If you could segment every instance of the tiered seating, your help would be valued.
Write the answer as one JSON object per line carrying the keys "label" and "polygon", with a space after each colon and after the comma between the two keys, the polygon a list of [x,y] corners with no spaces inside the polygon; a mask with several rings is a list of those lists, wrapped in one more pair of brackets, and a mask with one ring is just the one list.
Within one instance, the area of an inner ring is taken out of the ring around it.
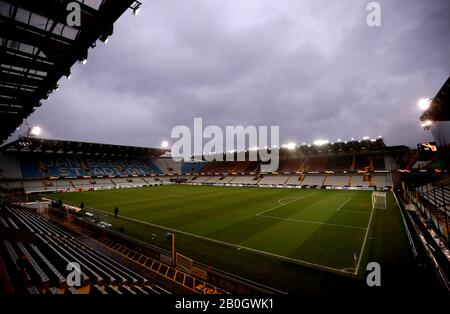
{"label": "tiered seating", "polygon": [[331,156],[327,158],[327,161],[326,170],[342,171],[346,171],[350,170],[352,164],[353,158],[353,156]]}
{"label": "tiered seating", "polygon": [[422,196],[426,199],[432,204],[438,208],[444,213],[444,205],[445,203],[445,208],[448,216],[450,217],[450,187],[448,186],[442,188],[434,188],[430,183],[426,186],[422,186],[416,190],[422,192]]}
{"label": "tiered seating", "polygon": [[370,183],[369,181],[364,181],[364,175],[352,175],[351,178],[351,185],[357,187],[369,187]]}
{"label": "tiered seating", "polygon": [[368,169],[369,167],[369,162],[366,155],[356,155],[355,158],[355,162],[354,169],[350,169],[355,171],[359,170],[363,171]]}
{"label": "tiered seating", "polygon": [[378,158],[372,159],[373,165],[373,170],[385,170],[386,168],[385,161],[383,157]]}
{"label": "tiered seating", "polygon": [[235,176],[230,175],[225,177],[219,182],[224,184],[228,183],[232,183],[232,180],[235,179]]}
{"label": "tiered seating", "polygon": [[166,183],[171,182],[171,180],[174,178],[170,176],[157,176],[159,177],[154,177],[155,181],[158,181],[162,183]]}
{"label": "tiered seating", "polygon": [[115,186],[115,185],[111,180],[110,178],[94,178],[96,179],[92,179],[89,181],[93,184],[94,188],[114,188]]}
{"label": "tiered seating", "polygon": [[[23,183],[24,190],[30,193],[35,192],[40,192],[47,191],[49,190],[47,186],[40,180],[24,180]],[[54,190],[51,186],[50,189],[50,190]]]}
{"label": "tiered seating", "polygon": [[198,176],[196,177],[190,181],[193,183],[203,183],[211,178],[211,176]]}
{"label": "tiered seating", "polygon": [[349,185],[349,176],[347,175],[327,175],[324,185],[335,186],[343,187]]}
{"label": "tiered seating", "polygon": [[304,176],[295,175],[291,175],[288,180],[287,179],[286,185],[292,186],[296,186],[304,184],[302,182],[302,177]]}
{"label": "tiered seating", "polygon": [[177,162],[175,161],[171,158],[160,158],[152,161],[156,167],[160,169],[161,170],[160,174],[171,174],[169,175],[176,174],[181,174],[182,169],[181,168],[181,162]]}
{"label": "tiered seating", "polygon": [[204,183],[209,183],[213,184],[217,183],[221,183],[221,180],[225,177],[223,176],[212,176]]}
{"label": "tiered seating", "polygon": [[161,170],[156,166],[152,160],[122,159],[83,158],[81,157],[55,157],[47,156],[45,157],[39,157],[24,159],[20,161],[23,178],[30,179],[34,179],[50,177],[70,177],[74,178],[84,176],[126,176],[139,175],[162,174]]}
{"label": "tiered seating", "polygon": [[0,182],[0,187],[6,189],[19,189],[23,186],[22,185],[20,181],[2,181],[4,182]]}
{"label": "tiered seating", "polygon": [[295,158],[297,159],[292,159],[282,160],[278,172],[282,173],[283,172],[296,172],[301,171],[304,169],[305,165],[305,159],[303,158]]}
{"label": "tiered seating", "polygon": [[182,169],[182,174],[191,173],[200,173],[206,165],[206,163],[204,162],[186,162],[188,163],[184,163]]}
{"label": "tiered seating", "polygon": [[253,185],[257,184],[258,180],[255,180],[255,176],[251,176],[239,175],[235,177],[230,183],[235,184],[252,185]]}
{"label": "tiered seating", "polygon": [[305,165],[305,171],[314,172],[318,172],[325,171],[326,169],[326,158],[324,157],[310,157],[312,158],[307,158]]}
{"label": "tiered seating", "polygon": [[305,175],[303,182],[302,180],[302,185],[315,186],[322,186],[325,176],[323,175]]}
{"label": "tiered seating", "polygon": [[[2,211],[0,228],[11,228],[31,232],[33,241],[6,239],[0,243],[1,251],[6,253],[4,259],[8,272],[18,288],[22,284],[33,288],[27,293],[62,294],[84,293],[99,294],[142,294],[155,293],[151,283],[144,277],[104,254],[87,246],[70,234],[32,212],[7,205]],[[66,276],[71,272],[67,270],[68,263],[77,262],[80,266],[81,287],[69,287],[66,281]],[[25,264],[25,270],[23,276],[19,264]],[[26,257],[23,262],[19,261],[22,256]],[[9,216],[6,221],[4,211]]]}
{"label": "tiered seating", "polygon": [[372,175],[372,181],[373,185],[380,186],[388,186],[388,178],[386,174],[376,174]]}
{"label": "tiered seating", "polygon": [[257,171],[259,166],[259,162],[241,161],[217,161],[213,162],[207,163],[203,170],[200,172],[207,173],[246,173],[253,172]]}
{"label": "tiered seating", "polygon": [[258,182],[259,185],[282,185],[288,180],[289,176],[287,175],[264,175],[264,177],[259,181]]}
{"label": "tiered seating", "polygon": [[135,185],[132,178],[112,178],[111,180],[117,185],[115,186],[122,187],[131,187],[135,186]]}

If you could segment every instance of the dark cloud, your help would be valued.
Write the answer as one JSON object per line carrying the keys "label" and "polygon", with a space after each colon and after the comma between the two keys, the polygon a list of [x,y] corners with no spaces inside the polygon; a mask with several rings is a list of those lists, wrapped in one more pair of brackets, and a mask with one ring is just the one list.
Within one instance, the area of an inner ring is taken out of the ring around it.
{"label": "dark cloud", "polygon": [[117,21],[114,34],[106,46],[101,44],[89,52],[88,64],[74,66],[71,80],[62,79],[58,90],[27,120],[29,124],[40,124],[45,131],[43,135],[55,138],[147,146],[157,146],[163,138],[169,139],[172,127],[182,124],[192,126],[192,117],[203,117],[204,124],[231,125],[280,125],[281,141],[311,142],[318,137],[332,139],[383,135],[388,144],[406,144],[411,146],[432,136],[419,127],[417,101],[420,97],[433,97],[450,73],[450,2],[446,0],[381,0],[382,26],[376,29],[366,25],[366,1],[231,0],[227,1],[192,0],[154,0],[144,2],[141,14],[136,17],[127,12]]}

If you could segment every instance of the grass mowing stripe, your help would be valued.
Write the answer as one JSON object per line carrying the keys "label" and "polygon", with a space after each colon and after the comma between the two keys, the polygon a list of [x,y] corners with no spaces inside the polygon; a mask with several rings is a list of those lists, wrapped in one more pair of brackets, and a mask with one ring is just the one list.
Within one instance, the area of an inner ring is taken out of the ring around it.
{"label": "grass mowing stripe", "polygon": [[365,230],[368,228],[354,226],[338,224],[329,223],[313,221],[297,219],[289,218],[278,217],[274,216],[264,215],[257,215],[257,217],[269,218],[273,219],[289,221],[295,222],[308,223],[322,225],[332,226],[348,228],[359,229]]}
{"label": "grass mowing stripe", "polygon": [[300,197],[286,203],[282,203],[282,204],[276,206],[262,212],[255,214],[255,216],[258,216],[268,212],[274,210],[278,208],[289,204],[299,200],[304,199],[313,195],[317,194],[319,192],[314,192],[316,193],[312,193],[305,196]]}
{"label": "grass mowing stripe", "polygon": [[[175,229],[147,222],[132,218],[118,215],[120,218],[142,224],[147,225],[165,230],[182,234],[208,241],[220,244],[227,246],[245,250],[251,252],[260,254],[291,262],[298,264],[303,265],[314,267],[320,269],[353,275],[353,273],[345,269],[338,269],[331,267],[288,257],[273,253],[263,251],[227,242],[206,237]],[[112,217],[112,214],[99,210],[95,210],[107,215]]]}

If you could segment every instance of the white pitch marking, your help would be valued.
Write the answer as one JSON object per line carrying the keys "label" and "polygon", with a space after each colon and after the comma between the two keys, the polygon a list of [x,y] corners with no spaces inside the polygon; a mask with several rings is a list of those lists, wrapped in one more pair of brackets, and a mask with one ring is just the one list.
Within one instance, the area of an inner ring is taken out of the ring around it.
{"label": "white pitch marking", "polygon": [[338,211],[346,205],[352,198],[353,197],[349,197],[346,201],[337,208],[336,211]]}
{"label": "white pitch marking", "polygon": [[264,211],[259,213],[255,214],[255,216],[258,216],[268,212],[276,209],[283,206],[287,205],[291,203],[299,200],[304,199],[313,195],[317,194],[319,192],[314,192],[316,193],[312,193],[305,196],[300,197],[286,203],[281,204]]}
{"label": "white pitch marking", "polygon": [[[342,273],[350,274],[354,275],[353,273],[348,271],[310,262],[298,259],[296,259],[272,253],[259,250],[226,242],[202,236],[179,230],[162,226],[132,218],[118,215],[120,218],[159,228],[165,230],[178,233],[183,234],[197,238],[224,245],[230,247],[237,248],[251,252],[260,253],[258,254],[274,257],[283,260],[303,265],[308,265],[316,268],[329,270],[330,271],[334,271]],[[112,216],[112,214],[96,209],[96,211],[101,212],[109,216]]]}
{"label": "white pitch marking", "polygon": [[313,221],[297,219],[280,217],[265,215],[260,215],[257,217],[272,218],[270,219],[284,220],[289,221],[306,223],[322,225],[326,225],[340,227],[350,228],[357,229],[365,230],[368,228],[354,226],[348,225],[335,224],[322,222]]}
{"label": "white pitch marking", "polygon": [[359,256],[358,261],[355,272],[354,274],[357,275],[358,273],[359,268],[362,257],[367,239],[370,228],[373,215],[374,209],[372,206],[372,211],[370,216],[369,221],[366,232],[364,240],[362,246]]}

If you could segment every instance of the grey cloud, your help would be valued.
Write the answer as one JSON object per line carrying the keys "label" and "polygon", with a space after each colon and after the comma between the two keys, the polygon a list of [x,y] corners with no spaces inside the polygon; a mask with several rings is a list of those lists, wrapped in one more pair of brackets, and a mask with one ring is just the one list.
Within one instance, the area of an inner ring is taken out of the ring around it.
{"label": "grey cloud", "polygon": [[181,124],[192,126],[192,117],[204,117],[205,124],[230,125],[281,125],[281,141],[311,142],[318,137],[331,139],[383,135],[388,144],[406,144],[411,146],[432,136],[419,128],[417,98],[434,96],[450,73],[449,55],[450,51],[450,3],[445,0],[415,0],[379,1],[382,9],[382,27],[373,29],[366,25],[366,1],[323,1],[257,0],[247,1],[171,0],[145,1],[140,15],[133,17],[128,11],[115,26],[115,33],[106,46],[100,44],[90,52],[87,65],[75,65],[71,81],[62,80],[60,89],[29,119],[29,124],[40,124],[48,135],[57,138],[149,146],[157,146],[163,138],[168,139],[172,127]]}

